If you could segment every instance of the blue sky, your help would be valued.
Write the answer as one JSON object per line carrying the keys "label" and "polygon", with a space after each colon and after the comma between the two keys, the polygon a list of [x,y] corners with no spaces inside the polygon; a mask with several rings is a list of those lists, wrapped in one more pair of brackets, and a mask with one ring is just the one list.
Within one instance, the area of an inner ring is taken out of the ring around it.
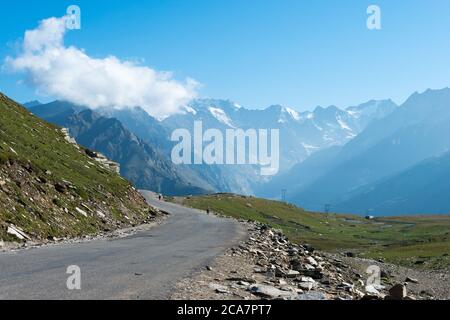
{"label": "blue sky", "polygon": [[[373,98],[391,98],[400,103],[415,91],[450,86],[450,0],[375,1],[353,0],[332,1],[318,0],[235,0],[93,1],[11,1],[2,3],[2,17],[0,21],[0,58],[17,54],[17,45],[26,30],[35,28],[40,20],[53,16],[63,16],[69,4],[78,4],[82,12],[82,29],[68,32],[64,43],[84,49],[91,57],[117,56],[122,59],[142,60],[144,64],[157,70],[172,71],[178,79],[190,77],[203,84],[198,93],[203,97],[228,98],[250,108],[261,108],[273,104],[284,104],[299,110],[311,109],[317,105],[335,105],[343,107],[360,103]],[[34,89],[20,82],[23,76],[3,71],[0,75],[0,90],[21,102],[37,98],[44,101],[52,98],[37,95]],[[366,28],[366,10],[369,4],[378,4],[382,11],[382,30],[372,32]]]}

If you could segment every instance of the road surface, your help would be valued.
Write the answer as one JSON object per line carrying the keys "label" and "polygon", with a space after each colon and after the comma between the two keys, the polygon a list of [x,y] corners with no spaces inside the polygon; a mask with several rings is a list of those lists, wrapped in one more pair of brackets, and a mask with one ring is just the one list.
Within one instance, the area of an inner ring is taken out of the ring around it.
{"label": "road surface", "polygon": [[[171,214],[163,224],[154,228],[122,238],[96,240],[88,242],[50,246],[12,252],[0,253],[0,299],[163,299],[167,298],[176,282],[205,266],[216,256],[222,253],[225,249],[238,243],[245,235],[238,223],[204,214],[197,210],[187,208],[174,204],[158,201],[152,193],[143,191],[144,196],[151,205]],[[79,266],[81,271],[81,290],[68,290],[66,282],[70,274],[65,274],[69,265]]]}

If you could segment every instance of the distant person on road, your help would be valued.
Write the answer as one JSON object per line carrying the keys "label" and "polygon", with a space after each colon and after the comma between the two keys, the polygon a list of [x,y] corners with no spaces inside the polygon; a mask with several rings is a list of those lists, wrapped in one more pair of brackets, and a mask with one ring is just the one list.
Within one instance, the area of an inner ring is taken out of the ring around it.
{"label": "distant person on road", "polygon": [[208,215],[210,213],[210,209],[208,207],[206,211],[207,213]]}
{"label": "distant person on road", "polygon": [[160,194],[158,194],[158,199],[161,200],[162,200],[162,195]]}

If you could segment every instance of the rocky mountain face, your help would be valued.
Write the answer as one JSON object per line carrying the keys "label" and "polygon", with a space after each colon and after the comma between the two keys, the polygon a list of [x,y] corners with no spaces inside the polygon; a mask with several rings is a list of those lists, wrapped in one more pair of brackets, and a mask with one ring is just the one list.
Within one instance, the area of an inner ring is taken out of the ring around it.
{"label": "rocky mountain face", "polygon": [[34,240],[39,241],[72,236],[81,236],[138,224],[152,220],[156,217],[157,212],[147,205],[144,199],[129,183],[112,170],[90,157],[90,151],[69,141],[61,129],[37,118],[21,106],[0,93],[0,240],[13,241]]}
{"label": "rocky mountain face", "polygon": [[[308,172],[309,175],[314,174],[317,178],[305,186],[301,186],[298,190],[293,190],[288,199],[310,210],[322,210],[325,204],[336,205],[336,209],[355,212],[362,214],[378,207],[383,207],[383,203],[393,200],[389,210],[398,213],[421,213],[436,212],[435,204],[430,202],[420,206],[409,207],[401,204],[406,198],[403,192],[396,192],[386,197],[375,199],[382,202],[362,205],[360,200],[356,200],[353,207],[351,199],[361,199],[357,196],[362,192],[367,193],[384,180],[396,175],[428,158],[442,155],[450,149],[450,126],[450,88],[441,90],[429,90],[421,94],[415,93],[399,108],[381,121],[374,121],[356,137],[341,148],[339,152],[327,158],[325,162],[318,168],[320,172]],[[418,181],[409,180],[410,184],[421,184],[420,177]],[[447,205],[441,207],[438,211],[449,210]],[[303,169],[301,164],[296,170]],[[412,192],[407,198],[413,198]],[[389,187],[387,190],[395,191]],[[298,174],[292,171],[292,175]]]}
{"label": "rocky mountain face", "polygon": [[343,110],[333,106],[325,108],[317,107],[314,111],[298,112],[288,107],[274,105],[262,110],[250,110],[226,100],[203,99],[193,101],[185,109],[185,114],[172,116],[162,121],[163,125],[172,130],[176,128],[185,128],[192,129],[194,120],[202,120],[205,129],[212,128],[222,129],[226,128],[257,129],[280,129],[280,149],[281,171],[286,171],[296,164],[303,161],[312,154],[325,148],[336,145],[343,145],[355,137],[373,120],[380,119],[394,111],[397,107],[391,100],[371,101],[361,105]]}
{"label": "rocky mountain face", "polygon": [[[185,169],[182,174],[170,160],[155,147],[137,136],[124,127],[122,123],[115,118],[107,118],[94,111],[63,102],[55,102],[46,105],[34,106],[30,111],[46,120],[61,126],[69,128],[70,133],[79,144],[100,152],[120,164],[121,174],[132,182],[137,188],[146,189],[169,195],[184,194],[204,194],[209,186],[205,184]],[[199,187],[203,185],[206,188]]]}
{"label": "rocky mountain face", "polygon": [[[333,146],[339,146],[343,145],[355,137],[372,121],[381,119],[395,110],[396,106],[391,100],[379,101],[371,101],[361,105],[343,110],[333,106],[326,108],[318,107],[312,112],[298,112],[290,108],[277,105],[271,106],[262,110],[250,110],[227,100],[202,99],[191,102],[185,109],[184,114],[180,114],[164,119],[161,123],[169,132],[178,128],[185,128],[192,131],[194,121],[201,120],[205,130],[211,128],[216,128],[223,131],[228,128],[255,129],[279,129],[280,135],[280,175],[286,172],[293,166],[302,162],[315,153]],[[254,194],[260,191],[266,194],[270,193],[263,187],[270,178],[260,176],[255,166],[235,166],[191,166],[192,170],[198,173],[219,191],[229,191],[247,194]],[[209,176],[220,177],[220,180],[215,179],[211,180]],[[217,185],[217,181],[224,181],[221,185]]]}
{"label": "rocky mountain face", "polygon": [[[154,163],[147,161],[149,167],[154,166],[155,175],[141,174],[141,170],[130,152],[121,157],[113,152],[113,143],[106,148],[108,134],[103,136],[103,145],[94,146],[120,164],[125,170],[131,166],[135,168],[134,172],[124,171],[124,175],[139,186],[155,191],[170,194],[178,194],[201,193],[207,191],[253,194],[260,190],[266,194],[270,193],[261,186],[273,177],[261,176],[258,165],[195,165],[185,164],[174,167],[169,164],[171,151],[176,142],[169,141],[173,130],[184,128],[193,133],[194,121],[202,121],[203,130],[214,128],[223,132],[227,129],[239,128],[244,130],[251,129],[280,129],[280,172],[282,173],[319,151],[330,147],[343,145],[360,133],[371,121],[382,118],[397,108],[393,101],[371,101],[362,105],[342,110],[333,106],[326,108],[318,107],[312,112],[298,112],[290,108],[275,105],[262,110],[250,110],[228,100],[206,99],[198,99],[184,107],[184,111],[160,121],[152,117],[140,108],[117,109],[105,108],[94,110],[106,118],[114,118],[120,121],[123,127],[153,150],[153,155],[159,160]],[[32,112],[52,123],[71,126],[66,120],[76,113],[82,112],[85,108],[58,101],[49,104],[31,107]],[[92,142],[95,138],[91,133],[90,138],[84,137],[83,143],[93,148]],[[179,178],[181,186],[177,186],[173,178]],[[122,144],[118,152],[126,147]],[[97,129],[95,135],[102,134]],[[134,163],[127,166],[127,162]]]}

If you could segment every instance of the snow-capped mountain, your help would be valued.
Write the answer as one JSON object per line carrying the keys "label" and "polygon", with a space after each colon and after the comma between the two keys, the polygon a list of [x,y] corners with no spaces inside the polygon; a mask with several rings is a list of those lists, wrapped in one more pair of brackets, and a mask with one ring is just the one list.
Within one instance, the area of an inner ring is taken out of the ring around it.
{"label": "snow-capped mountain", "polygon": [[[280,173],[286,172],[295,165],[303,161],[316,152],[334,146],[340,146],[345,144],[356,136],[374,119],[379,119],[393,112],[397,106],[391,100],[373,101],[343,110],[333,106],[325,108],[319,106],[313,111],[299,112],[289,107],[278,105],[273,105],[263,109],[249,109],[229,100],[207,99],[198,99],[185,106],[183,113],[171,116],[163,120],[161,124],[169,132],[179,128],[186,128],[192,132],[194,121],[202,121],[204,130],[212,128],[223,130],[230,128],[251,129],[279,129],[280,137]],[[223,190],[221,186],[217,186],[219,191],[229,191],[245,193],[254,193],[255,187],[267,181],[267,177],[260,176],[254,166],[201,166],[191,165],[191,169],[205,175],[206,178],[211,177],[216,177],[207,181],[213,185],[219,175],[222,183],[230,187]],[[213,170],[214,174],[208,172]]]}
{"label": "snow-capped mountain", "polygon": [[170,129],[183,128],[192,129],[194,120],[201,120],[205,129],[211,128],[224,129],[228,128],[255,129],[280,129],[280,167],[282,172],[287,170],[296,164],[304,160],[315,152],[334,145],[343,145],[360,133],[373,119],[380,119],[395,110],[396,106],[391,100],[373,101],[343,110],[333,106],[325,108],[319,106],[313,111],[299,112],[291,108],[279,105],[273,105],[263,109],[248,109],[228,100],[206,99],[193,100],[185,109],[184,113],[169,117],[162,121],[163,126]]}

